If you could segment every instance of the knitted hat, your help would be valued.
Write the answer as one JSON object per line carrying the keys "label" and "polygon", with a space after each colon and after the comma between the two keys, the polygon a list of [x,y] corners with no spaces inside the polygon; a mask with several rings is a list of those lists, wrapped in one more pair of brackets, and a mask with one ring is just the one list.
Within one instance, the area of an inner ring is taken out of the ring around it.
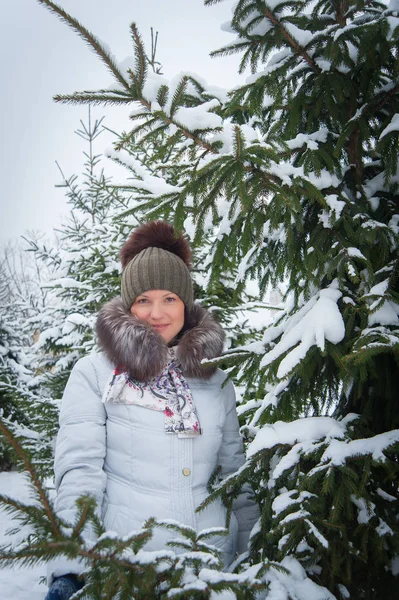
{"label": "knitted hat", "polygon": [[122,264],[121,296],[125,309],[129,310],[137,297],[146,291],[156,289],[169,291],[177,294],[188,308],[193,304],[193,289],[189,270],[190,266],[191,252],[188,242],[183,236],[177,236],[172,225],[162,221],[154,221],[145,224],[135,229],[122,247],[120,255]]}

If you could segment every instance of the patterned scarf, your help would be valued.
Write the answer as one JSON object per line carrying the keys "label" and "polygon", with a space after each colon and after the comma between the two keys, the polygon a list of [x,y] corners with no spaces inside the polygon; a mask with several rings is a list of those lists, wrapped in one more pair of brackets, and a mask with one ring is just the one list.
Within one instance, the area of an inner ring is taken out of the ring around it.
{"label": "patterned scarf", "polygon": [[202,433],[200,427],[198,417],[189,385],[183,375],[180,364],[172,347],[169,351],[168,360],[159,376],[145,382],[135,380],[126,372],[115,369],[110,381],[107,385],[103,397],[103,402],[110,402],[118,404],[133,404],[153,410],[163,411],[165,419],[165,433],[174,433],[181,437],[193,437]]}

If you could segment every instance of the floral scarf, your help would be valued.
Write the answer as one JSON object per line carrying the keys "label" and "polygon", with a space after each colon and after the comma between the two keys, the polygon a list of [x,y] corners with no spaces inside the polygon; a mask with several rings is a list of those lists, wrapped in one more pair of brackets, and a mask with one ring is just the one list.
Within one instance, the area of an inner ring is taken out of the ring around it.
{"label": "floral scarf", "polygon": [[183,375],[180,364],[175,355],[174,349],[170,348],[168,360],[159,376],[143,382],[134,379],[126,372],[115,369],[110,381],[107,385],[103,397],[103,402],[110,402],[118,404],[133,404],[153,410],[163,411],[165,419],[165,433],[176,433],[180,437],[192,437],[201,434],[198,417],[189,385]]}

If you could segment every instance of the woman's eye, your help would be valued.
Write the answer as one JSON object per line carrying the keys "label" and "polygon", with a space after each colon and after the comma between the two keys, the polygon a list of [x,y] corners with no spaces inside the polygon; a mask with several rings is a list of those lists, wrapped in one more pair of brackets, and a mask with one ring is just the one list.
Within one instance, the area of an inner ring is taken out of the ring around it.
{"label": "woman's eye", "polygon": [[142,299],[138,299],[137,302],[139,304],[143,304],[147,303],[147,299],[143,298]]}
{"label": "woman's eye", "polygon": [[173,297],[167,297],[166,300],[167,303],[171,303],[175,302],[176,299]]}

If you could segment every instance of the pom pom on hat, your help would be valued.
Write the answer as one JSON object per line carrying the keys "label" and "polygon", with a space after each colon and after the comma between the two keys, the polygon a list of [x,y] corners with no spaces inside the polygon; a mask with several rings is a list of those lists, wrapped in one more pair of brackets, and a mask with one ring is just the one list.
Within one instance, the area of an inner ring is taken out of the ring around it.
{"label": "pom pom on hat", "polygon": [[181,236],[177,237],[173,226],[163,221],[153,221],[142,225],[132,232],[128,239],[121,248],[120,255],[123,270],[129,262],[138,254],[143,250],[149,247],[161,248],[177,255],[186,265],[189,270],[191,267],[191,250],[188,242],[185,237]]}
{"label": "pom pom on hat", "polygon": [[120,255],[123,269],[121,287],[122,302],[126,310],[129,310],[137,297],[148,290],[157,289],[167,290],[174,293],[180,297],[188,308],[193,304],[193,292],[189,269],[190,268],[191,250],[187,240],[182,235],[177,237],[173,226],[163,221],[154,221],[145,224],[134,230],[122,247]]}

